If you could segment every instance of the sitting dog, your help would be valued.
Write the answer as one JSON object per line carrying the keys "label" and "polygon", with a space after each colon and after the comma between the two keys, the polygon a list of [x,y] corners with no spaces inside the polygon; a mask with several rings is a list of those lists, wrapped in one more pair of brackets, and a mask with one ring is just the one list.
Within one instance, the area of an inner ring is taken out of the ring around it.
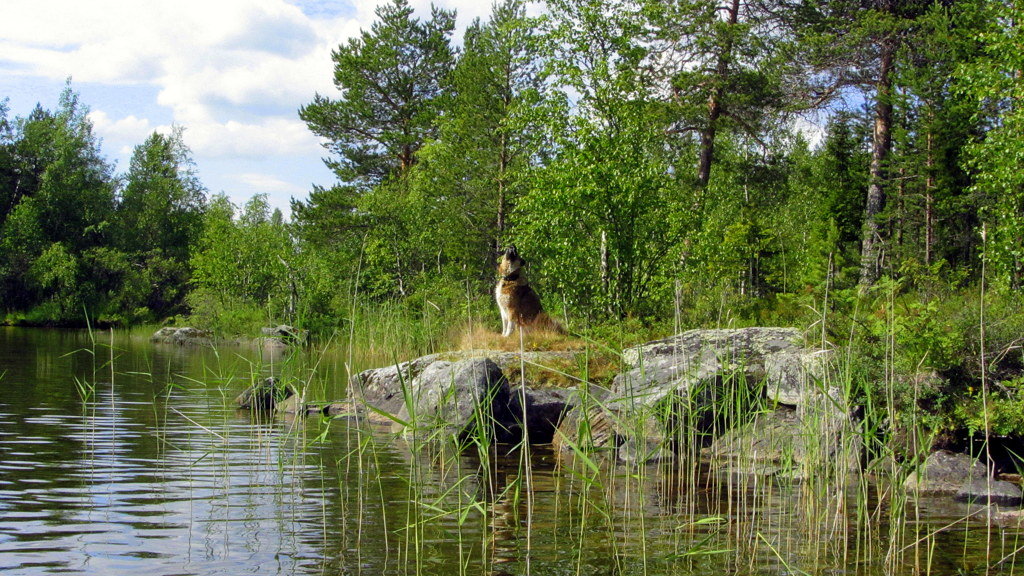
{"label": "sitting dog", "polygon": [[502,335],[506,337],[511,336],[516,328],[541,327],[564,333],[564,329],[543,312],[540,300],[537,294],[528,284],[524,271],[525,260],[519,255],[515,246],[511,245],[503,252],[498,265],[498,278],[495,294],[502,320]]}

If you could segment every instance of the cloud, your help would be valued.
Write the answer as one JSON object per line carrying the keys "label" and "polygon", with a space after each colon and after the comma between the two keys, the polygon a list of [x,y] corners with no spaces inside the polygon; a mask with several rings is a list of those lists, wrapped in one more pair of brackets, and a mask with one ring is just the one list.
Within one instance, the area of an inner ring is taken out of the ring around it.
{"label": "cloud", "polygon": [[95,130],[106,142],[111,143],[116,147],[119,154],[126,155],[131,153],[135,145],[142,143],[147,137],[155,131],[170,133],[170,126],[154,127],[149,120],[131,115],[117,119],[111,118],[109,114],[101,110],[96,110],[89,113],[88,118],[93,124]]}
{"label": "cloud", "polygon": [[295,115],[297,108],[319,90],[330,89],[332,78],[330,48],[342,40],[337,33],[354,33],[359,27],[349,17],[311,19],[297,7],[280,0],[218,0],[214,2],[191,0],[165,0],[140,2],[136,0],[36,1],[15,0],[4,8],[5,32],[0,44],[0,73],[37,76],[58,80],[71,76],[77,82],[120,85],[147,84],[158,89],[158,103],[172,110],[174,122],[202,130],[201,125],[250,121],[268,115]]}
{"label": "cloud", "polygon": [[259,193],[282,193],[292,195],[303,194],[307,191],[292,183],[283,180],[271,174],[255,173],[250,172],[235,175],[234,178],[254,194]]}
{"label": "cloud", "polygon": [[195,154],[216,157],[230,157],[263,158],[275,156],[318,156],[322,151],[318,139],[310,133],[304,123],[297,119],[281,117],[269,117],[254,123],[244,123],[232,120],[225,122],[209,122],[187,127],[183,138]]}

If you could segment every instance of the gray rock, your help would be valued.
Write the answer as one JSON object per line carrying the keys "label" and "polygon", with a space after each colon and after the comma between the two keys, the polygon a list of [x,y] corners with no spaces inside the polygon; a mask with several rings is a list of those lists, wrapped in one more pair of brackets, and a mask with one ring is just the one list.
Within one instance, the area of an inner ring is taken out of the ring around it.
{"label": "gray rock", "polygon": [[[825,389],[823,384],[829,352],[805,348],[801,331],[790,328],[744,328],[728,330],[694,330],[625,350],[623,357],[629,369],[617,376],[600,403],[600,409],[606,412],[605,420],[619,424],[594,439],[617,443],[622,449],[619,456],[628,460],[657,460],[706,434],[722,431],[727,423],[742,420],[749,410],[766,405],[782,404],[796,407],[801,413],[800,422],[826,425],[830,431],[849,422],[838,391]],[[562,433],[569,443],[577,444],[570,424]]]}
{"label": "gray rock", "polygon": [[456,362],[440,361],[432,362],[410,382],[409,400],[401,406],[396,417],[408,425],[395,422],[393,429],[404,432],[426,433],[429,438],[438,432],[460,437],[473,432],[475,428],[495,432],[499,435],[507,432],[513,420],[509,409],[510,399],[508,382],[500,368],[492,360],[476,358]]}
{"label": "gray rock", "polygon": [[157,343],[172,344],[186,346],[213,346],[213,336],[211,331],[187,327],[165,327],[158,330],[151,338],[152,342]]}
{"label": "gray rock", "polygon": [[978,479],[985,481],[989,476],[985,466],[976,459],[964,454],[955,453],[947,450],[940,450],[930,455],[921,466],[907,477],[903,485],[906,490],[921,495],[954,495],[960,492],[965,486]]}
{"label": "gray rock", "polygon": [[269,377],[259,382],[254,384],[237,396],[235,400],[238,408],[264,412],[274,411],[278,404],[290,399],[295,393],[291,386],[280,383],[276,378]]}
{"label": "gray rock", "polygon": [[389,414],[396,415],[406,402],[405,392],[409,390],[413,380],[428,366],[440,359],[440,355],[434,354],[393,365],[367,370],[359,373],[352,379],[350,394],[352,398]]}
{"label": "gray rock", "polygon": [[705,451],[714,466],[728,472],[740,474],[779,474],[795,479],[808,478],[814,471],[837,465],[847,471],[857,469],[862,448],[859,436],[853,433],[846,418],[832,418],[831,412],[819,413],[782,406],[776,410],[759,413],[749,422],[729,430],[715,439]]}
{"label": "gray rock", "polygon": [[265,341],[279,342],[286,345],[303,345],[307,343],[309,338],[309,332],[306,330],[301,330],[288,325],[283,325],[273,326],[275,327],[265,327],[260,329]]}
{"label": "gray rock", "polygon": [[959,489],[955,496],[956,501],[984,504],[995,504],[1005,506],[1020,506],[1023,500],[1021,488],[1010,482],[1003,480],[994,480],[986,478],[974,478]]}
{"label": "gray rock", "polygon": [[[564,415],[572,409],[578,401],[576,390],[562,389],[532,389],[520,385],[511,391],[510,408],[512,417],[520,428],[525,428],[530,442],[544,444],[552,442],[555,433]],[[524,413],[526,418],[525,427],[522,421]],[[522,403],[525,397],[525,411]]]}
{"label": "gray rock", "polygon": [[560,422],[552,441],[552,445],[556,450],[570,452],[577,450],[588,452],[611,449],[617,450],[623,442],[624,434],[613,413],[594,403],[586,401],[566,413]]}
{"label": "gray rock", "polygon": [[672,337],[628,349],[623,354],[624,363],[633,368],[617,378],[613,390],[620,395],[631,393],[646,404],[650,404],[669,394],[684,392],[702,381],[724,375],[741,375],[751,382],[767,381],[766,390],[769,398],[781,404],[798,405],[809,395],[818,393],[820,380],[825,376],[829,354],[828,350],[811,350],[804,346],[802,333],[796,328],[754,327],[737,329],[691,330]]}

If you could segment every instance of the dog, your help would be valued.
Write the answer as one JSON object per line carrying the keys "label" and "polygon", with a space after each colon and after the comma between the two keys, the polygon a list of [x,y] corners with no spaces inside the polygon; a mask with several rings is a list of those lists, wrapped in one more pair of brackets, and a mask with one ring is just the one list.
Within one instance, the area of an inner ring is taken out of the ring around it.
{"label": "dog", "polygon": [[528,284],[524,269],[526,262],[519,254],[515,246],[511,245],[503,251],[498,263],[498,279],[495,291],[495,295],[502,321],[502,336],[506,337],[511,336],[517,327],[524,329],[535,327],[550,329],[564,334],[564,329],[543,311],[539,296]]}

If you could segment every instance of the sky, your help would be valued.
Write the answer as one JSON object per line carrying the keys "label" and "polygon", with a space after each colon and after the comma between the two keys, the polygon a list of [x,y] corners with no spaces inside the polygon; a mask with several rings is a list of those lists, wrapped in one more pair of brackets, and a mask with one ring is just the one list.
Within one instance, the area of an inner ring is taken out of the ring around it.
{"label": "sky", "polygon": [[[266,193],[270,204],[288,215],[290,198],[305,199],[314,185],[330,186],[335,180],[322,161],[326,152],[296,113],[318,93],[335,97],[331,51],[372,24],[378,0],[5,0],[0,31],[0,101],[8,98],[9,117],[26,116],[37,103],[53,111],[68,78],[89,113],[104,153],[119,173],[126,173],[133,148],[155,131],[169,133],[173,125],[181,125],[201,180],[211,194],[223,192],[239,207],[256,194]],[[476,17],[486,21],[492,4],[485,0],[434,0],[436,6],[457,10],[458,26],[453,42],[460,43],[462,29]],[[419,17],[429,18],[430,0],[409,0]]]}

